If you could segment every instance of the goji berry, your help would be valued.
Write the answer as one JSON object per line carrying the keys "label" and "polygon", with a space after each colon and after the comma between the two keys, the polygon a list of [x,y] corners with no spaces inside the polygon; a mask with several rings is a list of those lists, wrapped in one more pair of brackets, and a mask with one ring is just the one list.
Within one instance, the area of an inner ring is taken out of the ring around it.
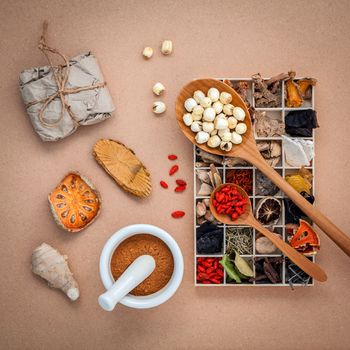
{"label": "goji berry", "polygon": [[173,165],[169,171],[169,175],[171,176],[175,174],[179,169],[179,166],[178,165],[174,165],[174,167]]}
{"label": "goji berry", "polygon": [[178,157],[175,155],[174,154],[170,154],[169,156],[168,154],[168,159],[174,161],[172,160],[176,160]]}
{"label": "goji berry", "polygon": [[166,189],[168,188],[168,184],[164,181],[160,181],[161,188],[162,187]]}
{"label": "goji berry", "polygon": [[177,192],[183,192],[186,188],[186,186],[177,186],[174,191]]}
{"label": "goji berry", "polygon": [[179,179],[177,179],[176,182],[177,185],[182,186],[187,186],[187,185],[186,181]]}
{"label": "goji berry", "polygon": [[183,218],[181,217],[185,216],[185,212],[183,211],[175,211],[171,213],[171,216],[174,218]]}

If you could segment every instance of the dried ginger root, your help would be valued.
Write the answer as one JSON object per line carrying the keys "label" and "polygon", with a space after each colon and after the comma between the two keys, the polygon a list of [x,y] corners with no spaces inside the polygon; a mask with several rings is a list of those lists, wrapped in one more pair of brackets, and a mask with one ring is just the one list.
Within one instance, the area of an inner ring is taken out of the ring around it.
{"label": "dried ginger root", "polygon": [[70,270],[67,261],[67,257],[62,255],[55,249],[46,243],[43,243],[35,249],[32,254],[32,272],[47,280],[50,287],[60,289],[68,296],[70,300],[74,301],[79,298],[79,287]]}

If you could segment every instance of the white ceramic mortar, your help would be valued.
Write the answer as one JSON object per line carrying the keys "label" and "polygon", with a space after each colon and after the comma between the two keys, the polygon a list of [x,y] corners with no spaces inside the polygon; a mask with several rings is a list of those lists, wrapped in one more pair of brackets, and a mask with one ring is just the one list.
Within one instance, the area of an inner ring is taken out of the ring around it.
{"label": "white ceramic mortar", "polygon": [[164,242],[169,248],[173,256],[174,264],[174,270],[171,278],[167,285],[157,292],[147,296],[135,296],[128,294],[121,299],[120,303],[126,306],[134,308],[150,308],[155,307],[165,302],[174,295],[182,280],[184,268],[183,257],[180,248],[172,236],[162,229],[153,225],[143,224],[137,224],[124,227],[113,234],[106,243],[102,251],[100,258],[100,276],[104,286],[108,290],[112,287],[115,282],[111,273],[110,264],[113,253],[119,244],[126,239],[137,234],[148,234],[156,236]]}

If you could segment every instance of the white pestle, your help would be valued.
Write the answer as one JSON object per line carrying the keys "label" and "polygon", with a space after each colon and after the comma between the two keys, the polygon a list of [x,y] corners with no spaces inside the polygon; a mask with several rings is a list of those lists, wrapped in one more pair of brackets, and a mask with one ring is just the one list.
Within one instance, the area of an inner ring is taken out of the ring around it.
{"label": "white pestle", "polygon": [[103,294],[99,296],[98,300],[99,304],[104,310],[108,311],[112,311],[118,302],[131,291],[148,277],[154,270],[156,265],[155,261],[153,257],[149,255],[143,255],[134,260],[134,261],[124,272],[112,286],[112,287]]}

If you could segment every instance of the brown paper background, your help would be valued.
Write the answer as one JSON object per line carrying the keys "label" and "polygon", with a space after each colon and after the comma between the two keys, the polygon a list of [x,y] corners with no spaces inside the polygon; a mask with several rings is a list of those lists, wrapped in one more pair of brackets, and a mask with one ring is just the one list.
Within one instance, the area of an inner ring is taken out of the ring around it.
{"label": "brown paper background", "polygon": [[[328,272],[329,281],[314,287],[292,291],[288,288],[194,288],[193,281],[192,185],[182,196],[159,188],[158,181],[166,176],[169,166],[166,156],[173,152],[179,155],[180,176],[192,183],[192,147],[176,126],[174,104],[177,92],[189,80],[196,77],[248,76],[259,71],[267,76],[294,68],[300,76],[309,75],[317,78],[316,103],[321,128],[316,133],[317,206],[348,233],[350,224],[348,207],[350,166],[349,158],[350,142],[349,104],[350,56],[350,1],[115,1],[0,1],[1,127],[1,226],[0,349],[212,349],[347,349],[350,343],[350,282],[349,259],[322,233],[322,250],[316,261]],[[70,57],[90,49],[96,54],[109,85],[117,110],[113,118],[99,125],[81,128],[72,136],[58,143],[44,143],[34,134],[18,93],[18,74],[23,68],[45,64],[45,59],[36,47],[41,30],[41,22],[46,18],[50,22],[49,43],[61,49]],[[158,308],[149,310],[135,310],[120,306],[112,313],[102,312],[97,303],[97,297],[103,290],[98,271],[99,255],[106,239],[119,228],[134,223],[156,224],[170,232],[181,246],[185,259],[185,273],[182,286],[170,301]],[[46,196],[66,172],[73,168],[90,177],[102,193],[103,209],[100,218],[86,230],[76,235],[68,234],[58,229],[49,213]],[[102,137],[118,139],[131,147],[149,168],[153,177],[154,191],[149,199],[140,201],[125,194],[94,161],[90,151],[94,142]],[[30,273],[31,250],[43,241],[53,245],[69,256],[70,263],[81,288],[81,297],[77,303],[70,303],[62,293],[48,289],[45,283]],[[153,99],[151,88],[156,81],[161,81],[167,89],[164,99],[168,106],[167,114],[156,118],[151,111]],[[175,51],[171,57],[162,57],[157,47],[164,38],[173,39]],[[155,55],[149,62],[144,61],[140,53],[146,44],[155,48]],[[188,213],[184,219],[176,221],[168,216],[173,209],[183,209]]]}

